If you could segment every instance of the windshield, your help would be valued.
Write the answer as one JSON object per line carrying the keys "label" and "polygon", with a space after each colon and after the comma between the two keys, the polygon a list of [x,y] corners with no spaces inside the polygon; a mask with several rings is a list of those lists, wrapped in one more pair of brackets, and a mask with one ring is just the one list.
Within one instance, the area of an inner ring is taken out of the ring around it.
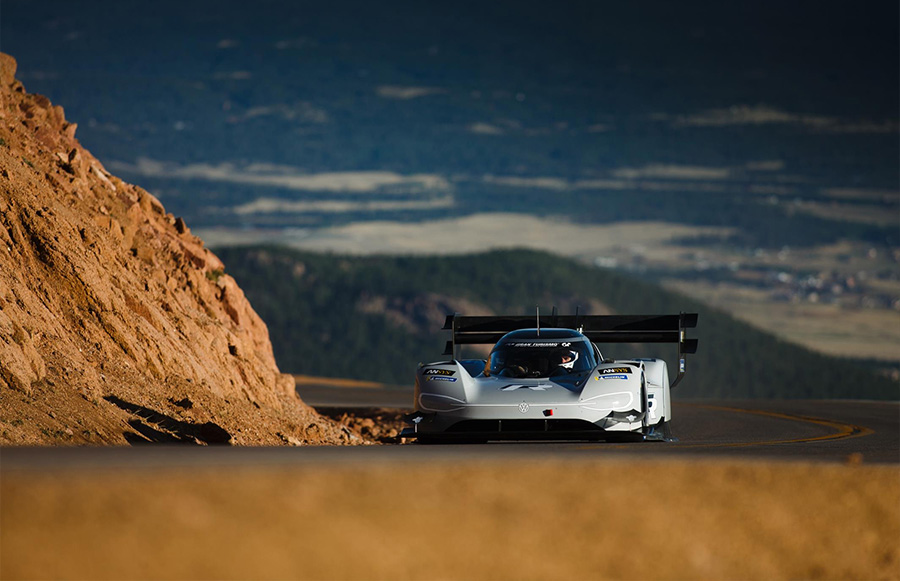
{"label": "windshield", "polygon": [[567,342],[513,341],[496,346],[491,353],[489,371],[493,375],[522,378],[527,377],[550,377],[565,374],[588,371],[596,365],[593,350],[587,341]]}

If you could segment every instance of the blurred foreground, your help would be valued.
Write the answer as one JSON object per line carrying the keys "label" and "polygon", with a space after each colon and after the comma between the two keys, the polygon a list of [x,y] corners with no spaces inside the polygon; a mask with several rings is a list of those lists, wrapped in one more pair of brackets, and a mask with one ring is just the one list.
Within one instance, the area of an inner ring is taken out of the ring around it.
{"label": "blurred foreground", "polygon": [[408,579],[685,578],[700,579],[897,578],[900,562],[900,470],[893,466],[627,458],[561,459],[542,454],[503,460],[412,462],[347,462],[257,462],[240,466],[145,466],[84,470],[69,468],[5,468],[0,476],[2,547],[0,577],[7,579],[48,578],[198,578]]}

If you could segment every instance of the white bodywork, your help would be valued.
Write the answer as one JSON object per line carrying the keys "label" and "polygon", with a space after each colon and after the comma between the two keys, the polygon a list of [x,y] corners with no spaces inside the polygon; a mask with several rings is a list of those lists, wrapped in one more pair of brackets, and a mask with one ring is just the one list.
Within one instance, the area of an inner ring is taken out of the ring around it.
{"label": "white bodywork", "polygon": [[[596,346],[587,342],[596,354],[595,364],[576,372],[544,377],[512,377],[490,373],[490,363],[483,360],[453,360],[420,365],[416,373],[414,430],[412,434],[424,441],[428,440],[551,439],[611,439],[614,435],[632,434],[642,439],[668,439],[667,423],[672,417],[669,377],[666,363],[658,359],[602,360]],[[581,342],[588,341],[579,335]]]}

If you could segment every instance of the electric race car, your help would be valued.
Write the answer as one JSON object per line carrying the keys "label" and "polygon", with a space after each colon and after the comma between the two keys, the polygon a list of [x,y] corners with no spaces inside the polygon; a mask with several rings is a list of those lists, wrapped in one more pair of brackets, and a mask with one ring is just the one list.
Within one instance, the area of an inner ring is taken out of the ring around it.
{"label": "electric race car", "polygon": [[[685,355],[696,351],[698,340],[685,337],[685,329],[696,327],[698,314],[661,315],[559,316],[554,313],[542,328],[539,314],[535,317],[494,317],[449,315],[443,328],[452,332],[445,353],[452,359],[419,365],[416,376],[414,411],[407,419],[409,425],[400,436],[415,439],[420,443],[485,442],[491,440],[602,440],[606,441],[673,440],[669,425],[672,418],[670,391],[685,375]],[[604,358],[595,343],[676,343],[679,366],[677,375],[671,385],[665,360],[650,358],[612,360]],[[488,359],[457,359],[458,346],[469,344],[494,344]]]}

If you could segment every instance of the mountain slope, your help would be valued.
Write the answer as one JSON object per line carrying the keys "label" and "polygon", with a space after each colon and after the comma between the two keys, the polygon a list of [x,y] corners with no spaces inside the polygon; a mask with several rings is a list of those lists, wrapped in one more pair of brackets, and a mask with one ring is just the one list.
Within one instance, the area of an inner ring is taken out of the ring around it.
{"label": "mountain slope", "polygon": [[0,385],[0,443],[119,443],[148,441],[252,444],[340,440],[340,430],[297,400],[291,378],[278,372],[266,327],[231,277],[223,274],[223,264],[148,192],[115,178],[74,138],[76,126],[66,121],[61,107],[53,106],[45,96],[28,94],[15,78],[16,60],[0,53]]}
{"label": "mountain slope", "polygon": [[[224,248],[217,251],[270,326],[277,357],[283,367],[292,372],[410,384],[416,362],[440,359],[447,333],[440,330],[445,314],[529,314],[537,304],[545,314],[556,304],[562,313],[572,313],[579,304],[584,314],[638,314],[700,312],[699,327],[689,334],[700,339],[699,353],[688,357],[688,375],[677,389],[678,397],[757,398],[857,398],[897,399],[898,386],[865,366],[824,356],[784,342],[692,300],[620,274],[591,267],[547,253],[521,250],[452,257],[356,257],[315,254],[274,248]],[[674,367],[675,346],[600,345],[603,354],[616,357],[662,356]]]}

